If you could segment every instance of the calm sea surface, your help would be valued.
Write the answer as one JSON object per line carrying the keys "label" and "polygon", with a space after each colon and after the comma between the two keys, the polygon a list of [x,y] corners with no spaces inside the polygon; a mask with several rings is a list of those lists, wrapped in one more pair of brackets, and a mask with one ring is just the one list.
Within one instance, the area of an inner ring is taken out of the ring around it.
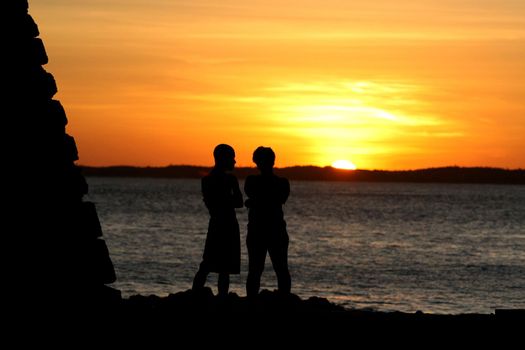
{"label": "calm sea surface", "polygon": [[[293,292],[304,298],[320,296],[350,308],[413,312],[418,310],[435,313],[493,313],[495,308],[525,308],[525,186],[430,184],[308,182],[291,181],[292,193],[284,209],[290,237],[289,258]],[[199,180],[185,179],[102,178],[87,178],[91,192],[86,199],[96,203],[104,233],[119,280],[112,285],[121,290],[125,297],[135,294],[162,296],[189,289],[201,259],[208,222],[208,214],[201,197]],[[231,290],[244,297],[247,266],[245,243],[247,216],[247,209],[238,209],[237,214],[241,228],[242,250],[241,275],[232,275]],[[260,288],[276,289],[276,279],[268,259]],[[216,292],[216,274],[211,273],[207,284]]]}

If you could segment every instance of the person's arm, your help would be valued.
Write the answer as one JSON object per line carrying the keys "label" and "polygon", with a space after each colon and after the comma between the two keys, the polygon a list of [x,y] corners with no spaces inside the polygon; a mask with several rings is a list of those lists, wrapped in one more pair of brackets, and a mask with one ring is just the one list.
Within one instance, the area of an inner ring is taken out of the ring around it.
{"label": "person's arm", "polygon": [[252,178],[253,177],[249,176],[245,179],[244,190],[244,191],[247,197],[248,197],[245,202],[245,206],[248,208],[251,208],[253,203],[253,198],[252,200],[253,193],[252,182]]}
{"label": "person's arm", "polygon": [[284,178],[281,179],[282,183],[281,187],[280,198],[281,204],[285,204],[289,196],[290,192],[290,184],[288,179]]}
{"label": "person's arm", "polygon": [[240,192],[239,184],[237,178],[233,177],[232,185],[233,205],[234,208],[242,208],[243,206],[243,196],[241,190]]}
{"label": "person's arm", "polygon": [[206,178],[202,178],[201,181],[201,191],[203,196],[203,200],[205,204],[208,209],[211,209],[213,205],[213,201],[212,199],[213,197],[211,193],[211,190],[209,182]]}

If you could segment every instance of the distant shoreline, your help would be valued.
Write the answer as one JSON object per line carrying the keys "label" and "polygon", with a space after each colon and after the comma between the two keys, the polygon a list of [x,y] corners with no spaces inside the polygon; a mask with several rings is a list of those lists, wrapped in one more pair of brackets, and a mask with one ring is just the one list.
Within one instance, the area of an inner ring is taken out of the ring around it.
{"label": "distant shoreline", "polygon": [[[330,167],[304,166],[294,166],[274,169],[277,175],[286,177],[291,180],[355,182],[399,182],[422,183],[460,183],[525,185],[525,169],[518,169],[512,170],[508,169],[484,167],[460,167],[456,166],[398,171],[374,170],[343,170]],[[81,166],[84,175],[88,177],[133,177],[156,178],[200,178],[209,172],[212,167],[184,165],[172,165],[164,167],[107,166],[103,167]],[[235,175],[241,179],[245,178],[249,175],[258,173],[256,168],[240,167],[234,170]]]}

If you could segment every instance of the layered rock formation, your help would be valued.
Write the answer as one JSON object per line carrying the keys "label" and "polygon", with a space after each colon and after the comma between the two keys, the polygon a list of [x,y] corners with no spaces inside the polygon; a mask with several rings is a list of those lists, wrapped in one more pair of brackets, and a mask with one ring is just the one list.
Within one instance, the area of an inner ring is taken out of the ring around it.
{"label": "layered rock formation", "polygon": [[75,139],[66,133],[67,117],[61,102],[52,98],[58,92],[54,77],[41,66],[48,64],[48,58],[43,42],[39,37],[38,26],[28,12],[28,2],[24,0],[4,0],[1,5],[4,40],[1,60],[4,79],[4,96],[2,105],[3,137],[2,143],[5,195],[4,226],[9,228],[5,233],[8,263],[4,277],[8,279],[11,291],[18,296],[25,294],[43,296],[41,303],[65,303],[69,300],[78,299],[100,301],[119,293],[105,286],[116,281],[114,269],[104,240],[95,205],[82,199],[88,193],[88,186],[79,167],[74,163],[79,159]]}

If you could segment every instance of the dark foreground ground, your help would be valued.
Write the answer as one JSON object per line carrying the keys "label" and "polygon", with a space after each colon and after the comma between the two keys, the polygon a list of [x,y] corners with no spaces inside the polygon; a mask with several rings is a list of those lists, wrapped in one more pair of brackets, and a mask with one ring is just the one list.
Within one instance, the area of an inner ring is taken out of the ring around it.
{"label": "dark foreground ground", "polygon": [[66,308],[57,309],[48,302],[43,310],[37,305],[44,305],[42,299],[34,299],[37,310],[21,316],[18,310],[18,329],[47,328],[45,335],[54,335],[53,340],[70,334],[81,333],[75,339],[96,339],[107,336],[118,343],[132,344],[136,341],[145,342],[169,342],[171,348],[185,348],[211,346],[223,349],[240,346],[249,349],[256,347],[285,348],[284,344],[299,344],[313,348],[312,343],[325,345],[320,348],[338,348],[340,343],[367,345],[391,344],[433,348],[437,344],[451,346],[460,342],[464,345],[489,344],[501,348],[513,348],[515,343],[521,348],[525,331],[525,310],[497,310],[490,314],[463,314],[453,315],[416,313],[386,312],[346,309],[323,298],[314,297],[304,300],[293,294],[289,295],[263,290],[257,298],[251,299],[232,294],[225,298],[214,296],[209,288],[196,292],[190,290],[172,294],[166,297],[136,295],[122,299],[119,292],[109,287],[102,301],[84,297],[79,298],[72,293]]}
{"label": "dark foreground ground", "polygon": [[522,343],[525,333],[525,311],[507,310],[497,310],[490,314],[462,314],[454,315],[373,311],[346,309],[323,298],[313,297],[304,300],[295,295],[284,295],[264,289],[254,301],[231,293],[226,299],[214,296],[209,288],[196,293],[190,290],[163,297],[138,295],[122,300],[119,312],[126,324],[139,325],[138,330],[144,330],[145,323],[154,334],[162,338],[167,332],[157,330],[168,327],[172,333],[201,342],[215,344],[216,341],[228,339],[235,343],[242,341],[247,349],[264,343],[265,347],[284,348],[283,344],[300,344],[309,348],[313,347],[312,343],[323,344],[322,348],[361,348],[373,345],[395,344],[400,345],[411,343],[419,348],[432,348],[432,344],[450,345],[457,344],[471,345],[478,344],[505,348]]}
{"label": "dark foreground ground", "polygon": [[278,349],[289,347],[332,349],[344,348],[393,347],[404,346],[420,348],[451,347],[461,345],[471,347],[481,345],[486,347],[505,348],[521,347],[525,338],[525,312],[498,310],[491,314],[473,314],[441,315],[420,313],[383,312],[347,309],[322,298],[314,297],[304,300],[295,295],[283,296],[276,292],[262,291],[256,300],[252,300],[232,294],[227,298],[217,298],[208,288],[200,292],[185,291],[161,298],[154,296],[135,296],[122,300],[122,313],[128,323],[143,324],[144,320],[149,320],[152,332],[161,338],[167,333],[159,330],[168,325],[172,334],[178,333],[181,337],[221,348],[227,348],[229,343],[249,349],[260,346]]}
{"label": "dark foreground ground", "polygon": [[504,329],[510,330],[515,326],[523,327],[522,331],[525,336],[525,310],[497,310],[490,314],[439,314],[388,312],[348,309],[320,297],[311,297],[305,300],[293,294],[283,295],[275,291],[263,290],[256,299],[250,299],[231,293],[227,298],[214,296],[210,288],[205,288],[197,292],[189,290],[172,294],[166,297],[136,295],[122,300],[114,306],[113,312],[126,323],[141,324],[145,322],[151,324],[177,324],[182,329],[224,330],[255,329],[272,329],[276,332],[299,327],[306,335],[310,332],[324,332],[337,329],[344,329],[348,331],[371,328],[380,329],[410,328],[433,331],[447,329],[451,331],[463,331],[471,327],[478,331]]}

